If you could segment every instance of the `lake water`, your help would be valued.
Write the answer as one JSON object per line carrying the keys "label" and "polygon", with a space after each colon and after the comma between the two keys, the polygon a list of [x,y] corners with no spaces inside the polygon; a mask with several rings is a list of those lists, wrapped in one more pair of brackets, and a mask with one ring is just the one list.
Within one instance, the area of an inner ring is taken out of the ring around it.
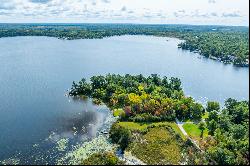
{"label": "lake water", "polygon": [[216,100],[223,104],[225,99],[230,97],[238,99],[249,99],[249,68],[237,68],[230,65],[225,65],[219,62],[204,58],[197,54],[182,50],[177,48],[178,39],[147,36],[122,36],[102,39],[92,39],[74,40],[70,41],[47,37],[26,37],[0,38],[0,151],[0,160],[7,159],[14,160],[20,159],[24,163],[53,163],[55,156],[62,154],[55,151],[54,147],[58,145],[57,141],[63,138],[69,138],[69,143],[73,144],[78,141],[88,140],[96,136],[109,112],[106,107],[98,107],[92,104],[91,101],[84,101],[74,100],[65,96],[66,90],[71,87],[73,81],[79,81],[82,77],[89,78],[94,75],[100,75],[109,73],[122,74],[140,74],[149,75],[157,72],[160,76],[179,77],[182,81],[183,87],[186,95],[190,95],[200,102],[204,102],[208,100]]}

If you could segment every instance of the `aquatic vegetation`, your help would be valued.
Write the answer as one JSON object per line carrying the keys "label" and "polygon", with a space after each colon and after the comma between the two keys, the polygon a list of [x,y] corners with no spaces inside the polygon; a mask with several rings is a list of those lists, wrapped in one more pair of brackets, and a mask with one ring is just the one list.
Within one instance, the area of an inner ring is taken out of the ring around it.
{"label": "aquatic vegetation", "polygon": [[74,165],[81,164],[81,160],[82,161],[86,159],[91,155],[96,153],[105,152],[110,152],[114,151],[117,147],[108,141],[108,140],[105,136],[101,135],[88,142],[86,142],[81,145],[80,144],[75,146],[72,151],[68,152],[65,156],[57,160],[57,164],[67,164]]}
{"label": "aquatic vegetation", "polygon": [[18,165],[20,161],[20,159],[16,158],[8,158],[10,159],[6,159],[2,161],[0,161],[0,165]]}
{"label": "aquatic vegetation", "polygon": [[35,144],[31,146],[34,148],[39,147],[39,144]]}
{"label": "aquatic vegetation", "polygon": [[89,157],[81,162],[81,165],[124,165],[125,163],[123,161],[119,160],[119,158],[113,153],[109,152],[105,152],[103,153],[99,153],[93,154]]}
{"label": "aquatic vegetation", "polygon": [[81,164],[82,161],[86,159],[93,154],[98,153],[108,152],[112,152],[116,150],[117,149],[117,145],[112,144],[109,140],[107,135],[103,134],[101,134],[101,131],[105,130],[108,131],[113,123],[116,122],[118,117],[114,117],[110,111],[104,121],[104,122],[102,127],[100,128],[98,132],[97,131],[98,136],[89,141],[79,143],[73,147],[73,149],[65,154],[64,156],[58,159],[57,160],[57,164],[68,164],[72,165]]}
{"label": "aquatic vegetation", "polygon": [[64,151],[66,148],[69,141],[69,139],[66,139],[64,138],[60,140],[57,142],[57,147],[56,147],[58,151]]}

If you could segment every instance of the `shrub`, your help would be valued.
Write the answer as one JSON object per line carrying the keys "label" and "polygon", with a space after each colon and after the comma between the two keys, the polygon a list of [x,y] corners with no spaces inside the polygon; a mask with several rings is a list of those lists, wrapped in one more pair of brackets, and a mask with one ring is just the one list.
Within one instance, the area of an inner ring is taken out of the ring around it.
{"label": "shrub", "polygon": [[81,164],[84,165],[123,165],[124,163],[117,158],[113,153],[109,152],[105,152],[103,153],[97,153],[92,155],[88,158],[84,160],[83,160]]}
{"label": "shrub", "polygon": [[101,100],[94,98],[92,99],[94,100],[92,100],[94,104],[99,105],[102,103]]}
{"label": "shrub", "polygon": [[119,108],[118,109],[114,109],[113,112],[113,114],[115,117],[120,116],[124,113],[124,110]]}
{"label": "shrub", "polygon": [[152,115],[148,113],[144,113],[140,114],[136,114],[135,116],[131,117],[129,117],[130,122],[131,121],[138,122],[153,122],[166,121],[170,121],[174,120],[174,118],[171,114],[170,116],[166,115],[162,115],[158,116]]}
{"label": "shrub", "polygon": [[128,146],[131,141],[132,136],[131,132],[127,129],[123,127],[122,127],[116,123],[114,123],[111,128],[110,131],[110,136],[112,143],[114,143],[119,144],[121,149],[124,150]]}

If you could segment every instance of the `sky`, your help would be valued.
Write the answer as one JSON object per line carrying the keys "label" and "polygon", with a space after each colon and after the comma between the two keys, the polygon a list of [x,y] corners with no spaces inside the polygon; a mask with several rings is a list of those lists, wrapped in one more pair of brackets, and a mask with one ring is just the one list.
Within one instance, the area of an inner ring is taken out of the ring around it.
{"label": "sky", "polygon": [[249,0],[0,0],[0,23],[125,23],[160,24],[192,24],[205,25],[203,24],[212,25],[239,25],[248,26],[249,22]]}

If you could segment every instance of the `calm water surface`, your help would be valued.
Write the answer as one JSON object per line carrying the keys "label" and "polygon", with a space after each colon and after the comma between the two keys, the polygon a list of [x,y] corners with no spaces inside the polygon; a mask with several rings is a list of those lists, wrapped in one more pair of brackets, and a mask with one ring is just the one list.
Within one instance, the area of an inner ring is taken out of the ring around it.
{"label": "calm water surface", "polygon": [[[91,139],[96,136],[98,129],[100,129],[108,113],[107,107],[98,107],[92,104],[91,101],[82,101],[74,100],[65,96],[66,90],[71,87],[73,79],[77,81],[84,77],[88,78],[94,75],[98,75],[110,73],[121,74],[141,74],[148,75],[154,73],[170,77],[172,76],[181,78],[185,93],[192,96],[197,100],[203,103],[208,100],[217,100],[223,103],[226,98],[231,97],[238,99],[249,99],[249,68],[236,68],[231,65],[225,65],[219,62],[200,57],[200,55],[178,49],[177,45],[180,40],[171,38],[165,38],[146,36],[123,36],[102,39],[80,40],[69,41],[46,37],[26,37],[0,38],[0,151],[0,160],[11,158],[29,159],[28,163],[36,162],[38,156],[46,156],[45,153],[52,154],[59,154],[51,150],[51,147],[56,146],[56,142],[62,138],[69,138],[72,144],[78,141]],[[51,161],[53,164],[53,157],[48,156],[38,162]]]}

